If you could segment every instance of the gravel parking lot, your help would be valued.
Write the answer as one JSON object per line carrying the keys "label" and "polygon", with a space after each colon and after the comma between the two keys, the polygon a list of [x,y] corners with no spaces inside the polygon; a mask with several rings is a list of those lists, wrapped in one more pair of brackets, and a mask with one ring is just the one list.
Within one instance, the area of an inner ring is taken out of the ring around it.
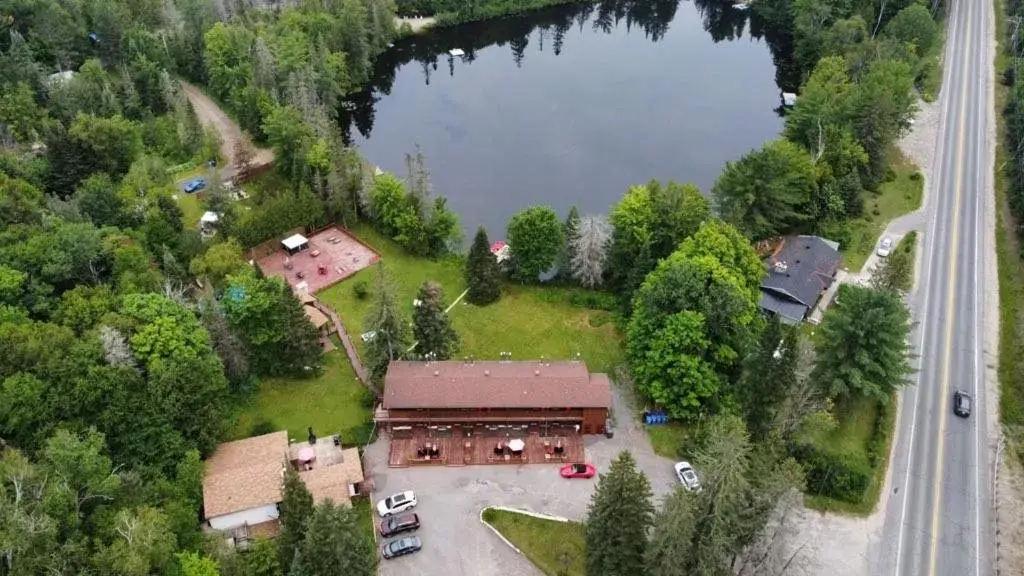
{"label": "gravel parking lot", "polygon": [[[545,464],[448,467],[387,468],[388,439],[382,438],[366,449],[365,462],[374,482],[373,501],[402,490],[411,489],[416,492],[419,504],[415,511],[420,515],[422,526],[417,534],[423,542],[423,550],[417,554],[393,560],[381,560],[380,575],[506,576],[534,576],[541,574],[530,562],[507,547],[479,521],[480,510],[489,505],[501,505],[562,516],[577,520],[583,520],[596,480],[564,480],[558,476],[558,466]],[[617,422],[614,439],[597,436],[586,436],[587,459],[602,473],[606,472],[611,460],[622,450],[629,449],[650,480],[657,502],[676,485],[671,461],[655,455],[626,394],[614,385],[614,412]]]}

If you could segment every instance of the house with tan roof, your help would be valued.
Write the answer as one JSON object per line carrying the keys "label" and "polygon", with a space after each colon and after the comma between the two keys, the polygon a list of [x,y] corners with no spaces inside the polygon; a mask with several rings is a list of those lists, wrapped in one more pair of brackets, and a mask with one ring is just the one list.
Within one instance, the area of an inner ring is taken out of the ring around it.
{"label": "house with tan roof", "polygon": [[252,532],[275,533],[279,515],[278,506],[282,498],[283,478],[287,465],[295,468],[316,502],[330,499],[339,505],[351,505],[350,498],[360,495],[359,488],[364,479],[362,465],[357,448],[343,448],[337,436],[318,438],[311,431],[307,442],[291,442],[285,430],[221,444],[205,463],[206,471],[203,483],[203,504],[205,525],[212,530],[227,532],[243,529],[246,534]]}

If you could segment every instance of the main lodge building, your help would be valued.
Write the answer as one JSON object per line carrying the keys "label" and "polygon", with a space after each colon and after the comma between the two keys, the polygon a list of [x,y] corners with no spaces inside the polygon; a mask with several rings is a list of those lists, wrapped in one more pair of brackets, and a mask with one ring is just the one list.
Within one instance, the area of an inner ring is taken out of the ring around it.
{"label": "main lodge building", "polygon": [[604,434],[611,403],[611,384],[606,374],[588,373],[585,363],[578,361],[395,361],[390,364],[386,377],[382,400],[375,412],[375,421],[395,439],[466,439],[466,450],[471,449],[470,439],[534,438],[541,442],[546,438],[578,438],[580,434]]}

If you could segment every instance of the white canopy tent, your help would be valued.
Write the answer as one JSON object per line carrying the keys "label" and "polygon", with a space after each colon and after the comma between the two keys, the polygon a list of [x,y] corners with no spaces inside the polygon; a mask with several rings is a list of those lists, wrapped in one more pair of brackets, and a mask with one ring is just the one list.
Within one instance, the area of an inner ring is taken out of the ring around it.
{"label": "white canopy tent", "polygon": [[281,241],[281,244],[290,255],[308,249],[308,240],[302,234],[295,234]]}

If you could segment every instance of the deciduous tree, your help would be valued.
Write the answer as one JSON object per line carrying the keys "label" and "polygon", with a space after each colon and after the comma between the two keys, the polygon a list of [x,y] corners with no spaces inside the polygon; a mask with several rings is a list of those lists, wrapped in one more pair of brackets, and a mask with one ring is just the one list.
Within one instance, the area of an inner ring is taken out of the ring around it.
{"label": "deciduous tree", "polygon": [[908,358],[909,350],[910,314],[898,295],[891,292],[856,286],[842,285],[838,294],[839,301],[826,312],[821,326],[817,358],[811,378],[831,397],[867,396],[886,403],[896,389],[906,384],[906,378],[912,371]]}
{"label": "deciduous tree", "polygon": [[500,270],[496,257],[490,250],[490,244],[486,231],[482,225],[477,231],[467,259],[465,272],[468,289],[466,299],[473,304],[484,305],[497,301],[501,295],[501,281]]}
{"label": "deciduous tree", "polygon": [[511,256],[514,276],[522,282],[536,282],[541,274],[549,271],[554,265],[563,245],[562,225],[551,206],[532,206],[514,215],[509,222],[507,231],[511,249]]}
{"label": "deciduous tree", "polygon": [[650,483],[642,471],[638,470],[633,456],[627,451],[623,451],[612,462],[608,473],[601,475],[589,506],[585,529],[587,573],[605,576],[634,576],[643,565],[648,542],[648,532],[653,522],[654,512]]}
{"label": "deciduous tree", "polygon": [[449,360],[460,345],[458,335],[452,327],[446,312],[442,288],[438,283],[431,281],[425,281],[419,290],[413,312],[413,335],[416,341],[415,351],[419,356],[439,360]]}
{"label": "deciduous tree", "polygon": [[228,286],[221,303],[230,325],[245,342],[248,350],[250,363],[258,373],[268,375],[290,375],[299,377],[315,373],[322,368],[323,354],[316,328],[310,321],[299,301],[285,282],[278,277],[258,278],[249,271],[227,278]]}

